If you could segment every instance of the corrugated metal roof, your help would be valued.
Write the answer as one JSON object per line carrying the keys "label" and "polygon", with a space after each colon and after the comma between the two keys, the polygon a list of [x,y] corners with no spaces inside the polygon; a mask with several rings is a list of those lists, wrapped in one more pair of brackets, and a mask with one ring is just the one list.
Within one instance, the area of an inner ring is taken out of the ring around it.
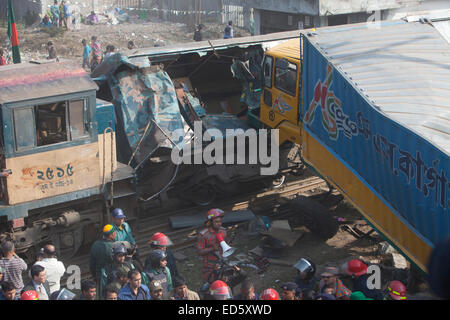
{"label": "corrugated metal roof", "polygon": [[63,62],[58,62],[42,64],[38,64],[24,63],[0,67],[0,104],[12,102],[36,99],[49,96],[53,96],[98,89],[95,83],[90,77],[80,66],[65,61]]}
{"label": "corrugated metal roof", "polygon": [[309,38],[329,59],[331,63],[353,82],[356,87],[380,110],[393,120],[414,131],[448,154],[450,154],[450,46],[433,26],[418,22],[394,22],[385,23],[381,22],[378,28],[369,28],[364,24],[326,30],[319,30]]}
{"label": "corrugated metal roof", "polygon": [[182,53],[184,54],[192,52],[205,52],[212,51],[214,46],[216,50],[234,47],[246,47],[266,43],[271,43],[263,47],[266,49],[278,44],[280,42],[295,38],[299,38],[301,32],[299,29],[294,31],[290,31],[256,36],[243,37],[228,39],[222,39],[206,41],[192,42],[159,47],[144,48],[135,50],[132,50],[125,53],[128,57],[149,56],[156,56],[173,55]]}

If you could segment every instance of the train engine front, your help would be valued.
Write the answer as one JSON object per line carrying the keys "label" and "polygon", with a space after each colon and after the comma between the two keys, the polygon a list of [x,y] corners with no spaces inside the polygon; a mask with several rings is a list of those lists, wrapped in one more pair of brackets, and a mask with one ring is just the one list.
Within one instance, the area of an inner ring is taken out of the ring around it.
{"label": "train engine front", "polygon": [[33,261],[35,254],[43,244],[51,242],[56,245],[59,255],[66,257],[73,256],[84,243],[89,243],[97,237],[99,226],[104,223],[106,209],[110,200],[105,192],[113,180],[111,175],[119,168],[115,158],[114,127],[114,111],[112,105],[98,103],[96,99],[97,86],[81,68],[65,62],[39,64],[21,64],[2,67],[0,71],[0,120],[2,124],[0,132],[0,170],[1,174],[0,203],[0,241],[10,240],[14,242],[18,253],[25,257],[29,262]]}

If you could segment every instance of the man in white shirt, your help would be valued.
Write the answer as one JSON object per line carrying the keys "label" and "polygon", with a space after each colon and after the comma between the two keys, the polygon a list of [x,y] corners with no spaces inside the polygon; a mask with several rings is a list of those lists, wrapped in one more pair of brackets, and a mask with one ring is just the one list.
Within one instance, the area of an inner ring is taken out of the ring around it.
{"label": "man in white shirt", "polygon": [[41,261],[37,261],[34,265],[39,265],[45,268],[47,276],[47,280],[49,284],[50,288],[50,294],[60,289],[60,279],[64,274],[66,270],[65,266],[62,262],[57,260],[56,255],[55,246],[49,244],[44,247],[44,257]]}

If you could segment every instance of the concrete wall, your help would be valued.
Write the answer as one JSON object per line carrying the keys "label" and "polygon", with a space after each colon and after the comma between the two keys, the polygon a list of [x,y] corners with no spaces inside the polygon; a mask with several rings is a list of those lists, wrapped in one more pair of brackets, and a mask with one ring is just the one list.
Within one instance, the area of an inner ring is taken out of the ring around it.
{"label": "concrete wall", "polygon": [[226,4],[247,6],[255,9],[289,13],[295,14],[318,15],[319,5],[318,0],[223,0],[225,5]]}
{"label": "concrete wall", "polygon": [[[29,9],[30,13],[37,12],[35,13],[40,13],[40,5],[37,1],[25,0],[14,0],[13,3],[14,14],[16,21],[21,20],[23,19]],[[7,10],[8,0],[0,0],[0,19],[7,19]]]}

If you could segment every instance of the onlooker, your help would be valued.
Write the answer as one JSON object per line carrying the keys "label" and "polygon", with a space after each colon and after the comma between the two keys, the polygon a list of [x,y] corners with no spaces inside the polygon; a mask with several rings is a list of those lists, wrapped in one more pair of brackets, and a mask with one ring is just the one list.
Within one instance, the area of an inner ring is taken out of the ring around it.
{"label": "onlooker", "polygon": [[19,298],[20,297],[16,296],[16,290],[14,286],[11,282],[10,282],[5,281],[1,282],[1,287],[0,300],[11,300],[9,301],[15,300],[19,300]]}
{"label": "onlooker", "polygon": [[4,271],[2,267],[0,265],[0,282],[4,281],[3,280],[3,277]]}
{"label": "onlooker", "polygon": [[64,21],[64,4],[62,0],[59,6],[59,13],[60,11],[59,20],[59,25],[61,28]]}
{"label": "onlooker", "polygon": [[151,300],[163,300],[163,287],[162,287],[160,282],[156,280],[154,280],[149,283],[149,288]]}
{"label": "onlooker", "polygon": [[112,225],[104,225],[103,232],[103,239],[95,241],[91,248],[90,257],[90,270],[91,274],[98,283],[101,279],[101,270],[108,264],[112,262],[111,256],[112,246],[114,242],[115,236],[115,232]]}
{"label": "onlooker", "polygon": [[189,290],[186,284],[186,281],[180,276],[176,276],[178,277],[174,277],[173,281],[174,291],[173,300],[200,300],[199,295],[195,291]]}
{"label": "onlooker", "polygon": [[203,24],[199,24],[196,29],[194,33],[194,38],[193,36],[194,41],[202,41],[203,39],[203,30],[204,26]]}
{"label": "onlooker", "polygon": [[212,209],[207,212],[207,217],[206,224],[207,228],[200,231],[198,235],[197,246],[198,253],[203,257],[203,266],[202,271],[204,280],[209,281],[211,273],[213,272],[219,259],[217,255],[221,256],[222,250],[215,236],[219,236],[222,238],[228,243],[227,234],[226,230],[222,226],[222,218],[224,215],[224,211],[220,209]]}
{"label": "onlooker", "polygon": [[118,300],[150,300],[150,293],[148,287],[140,283],[142,282],[141,273],[137,270],[131,270],[128,275],[129,283],[125,287],[121,289],[119,293]]}
{"label": "onlooker", "polygon": [[[116,233],[115,241],[127,241],[134,245],[136,242],[132,234],[129,224],[125,222],[126,216],[121,208],[115,208],[112,212],[113,228]],[[107,48],[107,53],[105,54],[105,58],[109,54],[109,55],[113,53],[115,49],[114,46],[109,45]]]}
{"label": "onlooker", "polygon": [[112,45],[108,45],[106,48],[105,58],[106,58],[114,54],[115,52],[115,47]]}
{"label": "onlooker", "polygon": [[241,283],[240,293],[234,297],[234,300],[259,300],[259,296],[255,291],[253,282],[247,279],[246,279]]}
{"label": "onlooker", "polygon": [[60,12],[57,0],[55,0],[53,5],[51,6],[50,10],[52,17],[52,22],[53,26],[58,27],[59,25],[59,20]]}
{"label": "onlooker", "polygon": [[301,292],[302,299],[313,299],[315,294],[316,287],[318,283],[319,279],[315,275],[316,271],[316,267],[314,263],[302,257],[294,266],[297,271],[298,277],[294,280],[298,287],[297,292],[298,296]]}
{"label": "onlooker", "polygon": [[0,66],[5,65],[6,65],[6,60],[4,56],[4,52],[3,49],[0,48]]}
{"label": "onlooker", "polygon": [[24,260],[19,257],[15,254],[15,249],[14,245],[11,241],[7,241],[2,244],[3,257],[0,261],[0,265],[4,271],[3,277],[3,281],[7,281],[11,282],[16,290],[16,295],[19,296],[24,286],[22,278],[22,272],[27,270],[27,266]]}
{"label": "onlooker", "polygon": [[81,284],[81,294],[78,300],[95,300],[96,296],[96,283],[90,280],[83,280]]}
{"label": "onlooker", "polygon": [[127,47],[129,50],[136,49],[136,45],[135,47],[134,41],[130,40],[127,45]]}
{"label": "onlooker", "polygon": [[233,22],[230,20],[224,30],[224,39],[226,39],[233,38],[234,36],[234,32],[232,26]]}
{"label": "onlooker", "polygon": [[92,24],[93,25],[98,24],[98,17],[94,11],[91,11],[90,15],[87,18],[87,20],[88,24]]}
{"label": "onlooker", "polygon": [[40,265],[33,265],[31,268],[31,281],[23,288],[23,292],[31,290],[35,290],[38,294],[39,300],[50,300],[50,287],[48,282],[46,279],[46,271],[44,267]]}
{"label": "onlooker", "polygon": [[64,274],[66,270],[65,266],[62,262],[57,260],[56,255],[56,251],[54,245],[49,244],[44,247],[43,252],[44,256],[42,260],[35,263],[34,265],[39,265],[45,268],[47,276],[47,280],[50,286],[50,294],[60,289],[60,279]]}
{"label": "onlooker", "polygon": [[68,21],[71,21],[70,15],[71,17],[71,15],[68,4],[63,0],[62,3],[64,7],[64,19],[63,21],[65,26],[67,30],[69,30],[69,26]]}
{"label": "onlooker", "polygon": [[168,297],[169,294],[173,289],[171,273],[167,266],[167,257],[166,253],[161,250],[153,250],[150,255],[150,268],[146,268],[145,271],[147,275],[149,283],[155,280],[159,281],[163,289],[163,293],[164,297]]}
{"label": "onlooker", "polygon": [[338,277],[339,272],[336,267],[327,267],[321,275],[322,279],[320,280],[319,287],[319,293],[323,293],[322,290],[326,285],[331,285],[334,289],[333,295],[339,300],[348,300],[352,292],[346,287]]}
{"label": "onlooker", "polygon": [[[92,36],[91,39],[92,58],[92,61],[95,61],[95,58],[98,56],[102,57],[101,47],[100,43],[98,41],[96,36]],[[91,63],[92,65],[92,62]]]}
{"label": "onlooker", "polygon": [[369,276],[367,273],[368,266],[358,259],[354,259],[347,262],[344,266],[344,270],[346,274],[351,276],[353,283],[353,288],[352,286],[353,291],[359,291],[363,293],[365,297],[371,298],[377,300],[383,300],[384,297],[382,291],[375,289],[369,289],[367,284]]}
{"label": "onlooker", "polygon": [[105,300],[118,300],[118,296],[120,291],[116,286],[112,284],[108,284],[105,288],[104,292],[105,292],[104,296]]}
{"label": "onlooker", "polygon": [[83,60],[82,67],[85,68],[89,67],[89,59],[91,50],[85,39],[82,40],[83,48]]}
{"label": "onlooker", "polygon": [[[167,266],[169,269],[172,277],[178,276],[178,272],[175,258],[172,252],[169,248],[173,243],[166,235],[160,232],[156,232],[158,233],[153,234],[149,243],[153,251],[154,250],[161,250],[166,253],[167,257]],[[145,262],[146,269],[150,265],[150,261],[149,256]]]}
{"label": "onlooker", "polygon": [[94,56],[93,60],[90,67],[91,68],[91,72],[93,72],[98,65],[102,62],[102,57],[100,56]]}
{"label": "onlooker", "polygon": [[47,44],[48,55],[47,59],[56,59],[57,57],[56,50],[52,41],[49,41]]}

